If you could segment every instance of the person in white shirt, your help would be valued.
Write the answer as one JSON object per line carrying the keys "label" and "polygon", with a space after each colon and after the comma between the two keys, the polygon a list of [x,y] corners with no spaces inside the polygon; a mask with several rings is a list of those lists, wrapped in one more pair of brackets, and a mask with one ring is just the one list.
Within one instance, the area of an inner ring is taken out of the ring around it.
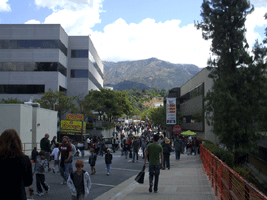
{"label": "person in white shirt", "polygon": [[[60,161],[57,161],[59,149],[59,144],[57,143],[56,142],[55,147],[50,155],[50,156],[54,156],[54,165],[52,169],[54,174],[55,172],[55,167],[58,166],[58,173],[60,170],[60,164],[59,166]],[[61,156],[60,154],[59,160],[61,160]]]}

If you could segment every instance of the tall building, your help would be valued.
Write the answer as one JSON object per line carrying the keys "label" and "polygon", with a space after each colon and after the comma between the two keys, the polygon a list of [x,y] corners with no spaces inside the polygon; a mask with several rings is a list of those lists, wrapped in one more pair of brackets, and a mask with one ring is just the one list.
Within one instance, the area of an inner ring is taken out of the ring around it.
{"label": "tall building", "polygon": [[61,91],[65,92],[67,96],[72,96],[77,95],[84,96],[91,90],[100,90],[103,86],[103,64],[89,36],[68,36],[60,24],[0,24],[0,98],[16,98],[22,101],[27,101],[31,98],[40,98],[40,93],[47,92],[50,88],[54,91]]}

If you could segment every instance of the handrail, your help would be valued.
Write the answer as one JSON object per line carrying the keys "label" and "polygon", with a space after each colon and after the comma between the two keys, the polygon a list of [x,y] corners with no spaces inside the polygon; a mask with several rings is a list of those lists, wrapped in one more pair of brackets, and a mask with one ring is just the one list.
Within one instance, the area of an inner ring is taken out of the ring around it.
{"label": "handrail", "polygon": [[209,178],[211,182],[211,186],[213,187],[215,192],[215,196],[219,197],[219,199],[244,200],[251,200],[249,199],[258,200],[267,200],[267,196],[260,191],[251,183],[247,181],[236,172],[227,165],[217,157],[200,144],[200,157],[202,161],[203,165],[203,169]]}

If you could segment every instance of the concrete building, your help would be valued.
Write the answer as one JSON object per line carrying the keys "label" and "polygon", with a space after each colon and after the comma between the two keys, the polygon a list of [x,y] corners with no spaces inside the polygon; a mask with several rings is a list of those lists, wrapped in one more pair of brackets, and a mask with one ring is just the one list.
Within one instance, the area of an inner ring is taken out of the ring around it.
{"label": "concrete building", "polygon": [[211,131],[211,127],[209,127],[205,118],[204,107],[204,97],[211,88],[213,83],[212,79],[208,77],[209,72],[207,68],[203,68],[201,71],[189,80],[183,85],[180,88],[178,87],[171,89],[166,96],[164,101],[166,104],[166,97],[171,98],[176,98],[176,106],[177,110],[181,112],[183,120],[182,119],[182,124],[179,124],[183,131],[190,130],[198,133],[198,136],[211,141],[216,142],[216,138]]}
{"label": "concrete building", "polygon": [[79,95],[83,96],[87,94],[89,90],[100,90],[103,86],[103,64],[89,36],[68,36],[64,29],[58,24],[0,24],[0,98],[16,98],[22,101],[27,101],[30,99],[40,98],[39,93],[47,92],[50,88],[54,91],[61,91],[65,92],[67,96]]}
{"label": "concrete building", "polygon": [[22,104],[0,104],[0,135],[7,129],[15,129],[19,135],[23,145],[23,149],[26,154],[30,155],[33,148],[35,145],[39,151],[40,147],[40,141],[44,136],[47,133],[49,133],[51,141],[54,136],[57,136],[57,111],[54,111],[46,109],[35,107],[30,106]]}

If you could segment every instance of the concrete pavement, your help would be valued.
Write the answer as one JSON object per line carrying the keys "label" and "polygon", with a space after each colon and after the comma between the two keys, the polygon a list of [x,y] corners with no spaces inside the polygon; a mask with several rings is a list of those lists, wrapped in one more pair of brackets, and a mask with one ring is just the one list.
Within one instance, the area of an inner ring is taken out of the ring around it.
{"label": "concrete pavement", "polygon": [[[134,176],[112,189],[95,199],[98,200],[120,200],[124,199],[131,200],[146,200],[151,199],[155,200],[159,199],[161,200],[165,198],[169,200],[175,199],[184,200],[216,200],[214,192],[206,175],[204,174],[202,169],[203,165],[198,154],[197,156],[193,155],[181,154],[181,158],[179,161],[175,161],[174,153],[172,153],[170,159],[170,170],[161,170],[160,173],[159,180],[158,193],[149,193],[148,189],[149,185],[148,178],[149,180],[148,168],[148,164],[147,164],[144,184],[139,184],[134,180],[135,176]],[[139,162],[143,162],[142,158]]]}

